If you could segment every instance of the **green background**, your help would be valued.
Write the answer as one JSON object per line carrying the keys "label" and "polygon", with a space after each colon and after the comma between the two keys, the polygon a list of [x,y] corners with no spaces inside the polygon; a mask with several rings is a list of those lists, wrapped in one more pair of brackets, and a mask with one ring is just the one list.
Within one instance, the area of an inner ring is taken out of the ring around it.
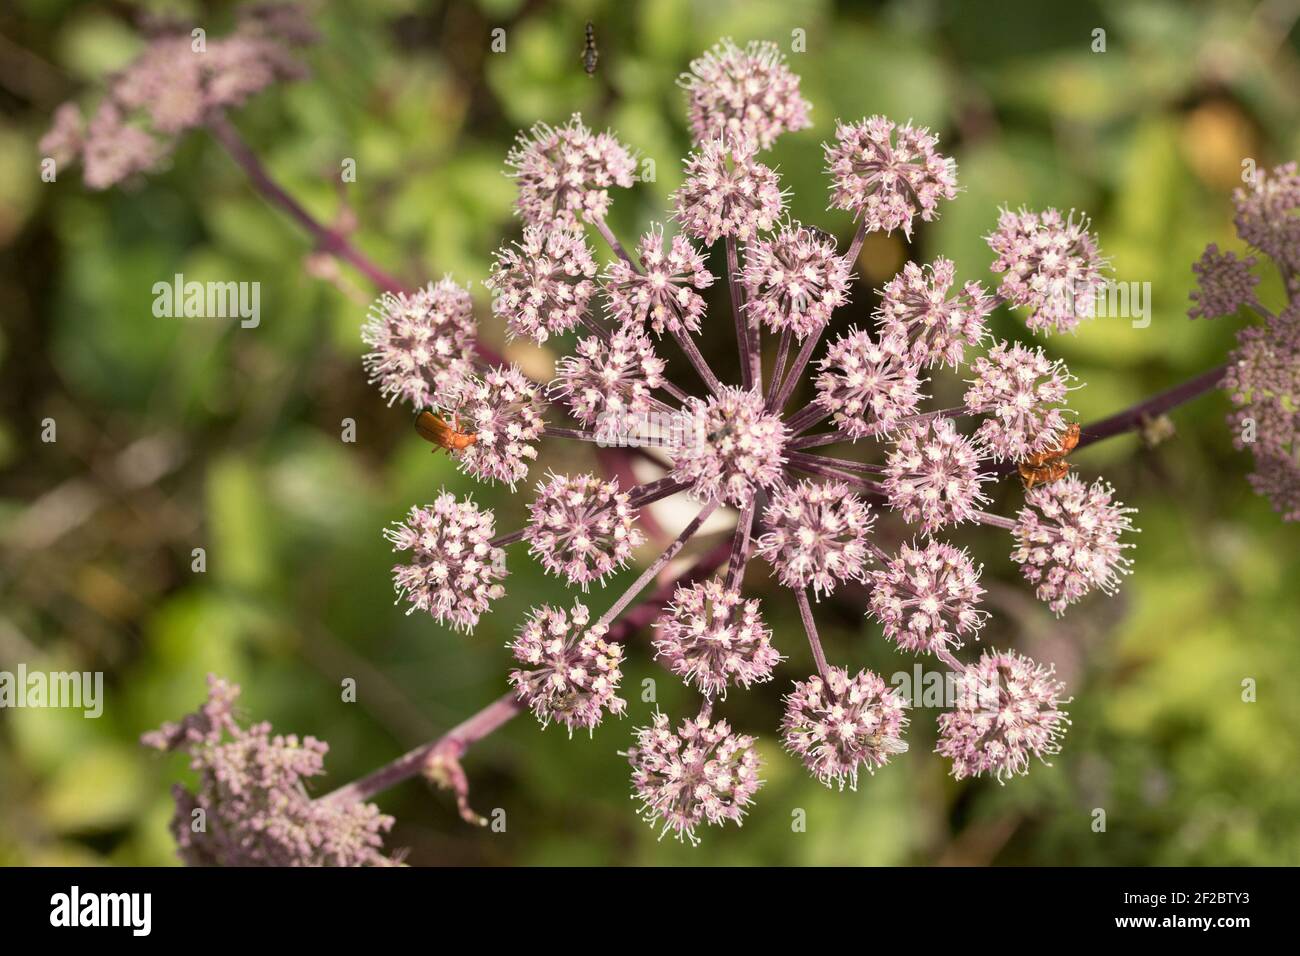
{"label": "green background", "polygon": [[[63,98],[94,99],[97,80],[139,48],[129,14],[138,9],[184,13],[220,32],[229,6],[13,1],[0,18],[0,667],[104,670],[109,700],[99,721],[56,709],[0,712],[0,863],[171,864],[169,785],[187,775],[184,757],[146,754],[137,734],[198,705],[210,670],[242,683],[247,715],[332,742],[324,788],[343,783],[447,728],[504,690],[510,632],[528,606],[560,594],[516,546],[507,596],[470,638],[394,607],[383,526],[446,485],[496,509],[501,530],[518,527],[528,494],[474,485],[414,437],[406,411],[387,408],[363,377],[358,331],[372,290],[345,268],[338,283],[308,277],[304,236],[252,192],[240,171],[205,134],[187,137],[167,170],[128,189],[88,194],[74,172],[42,184],[35,143]],[[806,31],[807,52],[789,54],[816,123],[773,149],[795,216],[848,237],[847,217],[828,212],[820,146],[835,124],[878,112],[935,128],[958,163],[962,193],[906,247],[899,237],[868,242],[845,323],[867,319],[874,294],[907,255],[954,257],[960,277],[990,280],[985,242],[1001,204],[1087,209],[1119,279],[1152,283],[1151,327],[1101,319],[1047,343],[1086,384],[1070,401],[1086,422],[1223,361],[1238,320],[1187,321],[1190,264],[1209,240],[1237,250],[1228,197],[1248,156],[1263,167],[1300,156],[1296,11],[1286,4],[1149,2],[832,4],[828,2],[454,3],[347,0],[322,5],[312,81],[270,91],[233,118],[276,175],[325,222],[354,214],[359,245],[411,283],[450,274],[480,288],[497,244],[518,235],[502,161],[517,129],[579,111],[655,160],[658,180],[616,195],[611,224],[629,245],[649,218],[663,219],[688,141],[678,73],[717,38],[773,39],[789,51],[794,29]],[[476,809],[507,811],[504,834],[461,824],[449,795],[412,781],[380,798],[412,863],[745,864],[1274,864],[1300,861],[1298,534],[1246,486],[1249,456],[1232,450],[1218,393],[1175,411],[1176,438],[1152,450],[1130,434],[1077,454],[1080,475],[1104,474],[1139,512],[1135,574],[1114,598],[1092,597],[1057,621],[1031,595],[1008,560],[1009,536],[987,528],[950,535],[986,563],[988,646],[1013,646],[1057,667],[1074,698],[1064,753],[1009,784],[952,781],[933,747],[935,709],[913,712],[910,752],[850,794],[824,790],[775,741],[782,693],[812,668],[792,604],[756,562],[748,577],[789,660],[770,685],[732,695],[720,709],[739,727],[762,737],[766,783],[742,829],[706,828],[698,850],[664,840],[635,818],[622,749],[653,707],[639,700],[642,678],[656,677],[660,706],[680,718],[694,702],[634,639],[624,679],[631,715],[573,740],[524,717],[473,749],[466,761]],[[153,317],[151,285],[174,275],[262,282],[262,325]],[[848,587],[816,609],[830,658],[888,674],[913,668],[862,615],[866,592]],[[702,346],[716,366],[735,373],[721,282]],[[589,448],[549,441],[533,474],[595,468]],[[508,354],[544,377],[562,342],[541,350],[515,342]],[[584,23],[593,20],[602,57],[594,79],[579,66]],[[1001,482],[992,511],[1014,513],[1021,491]],[[356,159],[357,182],[338,187],[342,159]],[[339,702],[342,678],[358,680],[358,703]],[[998,333],[1027,335],[1011,315],[998,314]],[[490,30],[505,27],[507,52],[489,52]],[[190,572],[193,547],[207,549],[207,573]],[[57,420],[57,443],[39,441],[43,418]],[[504,346],[500,323],[484,319],[483,337]],[[342,418],[357,421],[357,442],[340,441]],[[1244,679],[1257,681],[1257,702],[1242,702]],[[1091,52],[1095,28],[1106,30],[1106,52]],[[1279,285],[1268,275],[1261,294],[1276,304]],[[806,810],[807,832],[791,832],[795,810]],[[1094,809],[1106,810],[1106,832],[1093,832]]]}

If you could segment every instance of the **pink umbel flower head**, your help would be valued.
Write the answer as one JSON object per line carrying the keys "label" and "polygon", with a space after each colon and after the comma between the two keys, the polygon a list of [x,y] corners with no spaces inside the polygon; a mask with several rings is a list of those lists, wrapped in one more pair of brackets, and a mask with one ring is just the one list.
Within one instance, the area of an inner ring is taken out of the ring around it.
{"label": "pink umbel flower head", "polygon": [[534,383],[516,365],[494,366],[481,376],[467,380],[463,390],[463,403],[459,411],[462,431],[470,431],[476,436],[475,443],[458,453],[462,470],[482,480],[503,482],[512,488],[526,477],[529,464],[537,455],[535,445],[544,430],[543,414],[545,407],[540,387]]}
{"label": "pink umbel flower head", "polygon": [[640,801],[642,818],[652,826],[660,826],[660,838],[671,832],[678,840],[698,845],[695,829],[703,823],[721,826],[729,821],[741,825],[745,812],[763,782],[759,777],[761,762],[752,736],[735,734],[726,720],[711,720],[707,708],[694,719],[685,719],[674,732],[666,715],[656,711],[650,726],[634,730],[634,745],[624,753],[632,767],[633,799]]}
{"label": "pink umbel flower head", "polygon": [[944,418],[915,421],[904,427],[887,459],[884,490],[891,507],[900,512],[908,523],[919,523],[928,534],[945,526],[970,520],[980,504],[988,500],[981,490],[981,483],[992,477],[979,471],[981,453],[971,441],[957,432],[954,421]]}
{"label": "pink umbel flower head", "polygon": [[905,698],[873,672],[863,669],[851,678],[845,668],[831,666],[824,678],[816,674],[805,681],[795,681],[794,689],[786,698],[786,707],[781,726],[785,748],[801,760],[813,775],[828,788],[836,783],[841,791],[847,785],[856,791],[860,769],[871,773],[888,762],[891,755],[906,752],[907,746],[900,738],[908,721],[904,711],[908,704]]}
{"label": "pink umbel flower head", "polygon": [[690,410],[694,432],[674,454],[672,479],[688,483],[693,496],[702,502],[717,499],[742,508],[751,500],[757,489],[771,487],[781,482],[788,429],[779,416],[767,411],[763,394],[733,386],[723,386],[718,394],[705,401],[693,400]]}
{"label": "pink umbel flower head", "polygon": [[900,228],[910,239],[914,217],[928,222],[937,218],[939,199],[954,199],[957,190],[955,161],[937,153],[938,138],[927,129],[906,124],[899,126],[885,117],[876,115],[854,124],[837,123],[835,144],[823,144],[828,174],[833,178],[830,207],[850,211],[856,219],[864,219],[868,230],[890,232]]}
{"label": "pink umbel flower head", "polygon": [[679,83],[688,93],[688,114],[693,140],[697,145],[718,138],[728,139],[743,135],[755,136],[760,149],[768,149],[781,133],[802,130],[812,125],[808,114],[812,106],[800,95],[800,78],[785,66],[785,57],[774,42],[752,42],[742,49],[729,38],[724,38],[702,56],[690,62],[690,73],[682,74]]}
{"label": "pink umbel flower head", "polygon": [[1066,712],[1059,709],[1064,685],[1055,679],[1053,667],[1045,667],[1016,652],[988,650],[956,678],[956,708],[939,716],[939,736],[936,752],[953,760],[952,775],[958,779],[989,773],[1003,784],[1009,776],[1027,774],[1031,755],[1043,761],[1060,750],[1060,739],[1069,723]]}
{"label": "pink umbel flower head", "polygon": [[751,324],[761,324],[776,332],[791,330],[800,342],[808,335],[819,331],[829,320],[834,310],[847,302],[851,275],[850,265],[839,253],[832,237],[793,222],[768,238],[757,238],[747,246],[741,278],[747,294],[743,308]]}
{"label": "pink umbel flower head", "polygon": [[1236,211],[1234,220],[1238,234],[1244,241],[1292,270],[1300,269],[1300,170],[1294,161],[1268,171],[1258,170],[1252,184],[1238,188],[1232,197]]}
{"label": "pink umbel flower head", "polygon": [[423,507],[413,506],[404,521],[395,523],[383,532],[396,552],[409,552],[409,563],[396,565],[392,570],[395,590],[411,604],[406,613],[422,610],[455,630],[472,631],[491,603],[505,593],[501,583],[506,578],[505,551],[491,542],[495,529],[495,518],[491,511],[478,508],[470,499],[458,500],[452,493],[444,491],[438,495],[433,504]]}
{"label": "pink umbel flower head", "polygon": [[831,344],[819,364],[820,373],[816,380],[817,394],[815,400],[820,407],[830,413],[836,428],[855,439],[893,430],[899,420],[913,413],[921,397],[918,367],[908,353],[905,340],[893,336],[877,342],[867,331],[851,327]]}
{"label": "pink umbel flower head", "polygon": [[574,113],[566,125],[559,127],[537,122],[527,134],[520,133],[517,144],[507,156],[507,164],[514,170],[506,175],[515,178],[519,191],[515,209],[526,224],[580,231],[582,223],[605,218],[610,202],[609,187],[631,188],[635,179],[635,156],[610,133],[594,133],[583,124],[579,113]]}
{"label": "pink umbel flower head", "polygon": [[1010,559],[1020,565],[1025,579],[1036,586],[1036,595],[1058,615],[1094,588],[1110,594],[1116,590],[1121,576],[1130,573],[1131,561],[1123,553],[1134,545],[1120,541],[1121,533],[1134,531],[1129,515],[1135,511],[1113,500],[1114,488],[1099,479],[1088,486],[1072,473],[1059,480],[1029,489],[1025,494],[1025,506],[1018,514],[1014,536],[1017,544]]}
{"label": "pink umbel flower head", "polygon": [[521,242],[499,249],[491,274],[484,284],[494,293],[493,312],[504,319],[509,335],[529,338],[541,345],[553,334],[561,334],[573,328],[587,315],[590,301],[596,290],[597,265],[582,234],[535,226],[525,226]]}
{"label": "pink umbel flower head", "polygon": [[974,376],[963,400],[973,413],[988,415],[976,433],[978,439],[995,458],[1017,460],[1058,447],[1060,435],[1066,426],[1061,407],[1069,393],[1072,377],[1061,361],[1049,359],[1042,349],[1005,342],[998,342],[985,356],[977,357],[971,366]]}
{"label": "pink umbel flower head", "polygon": [[606,627],[589,626],[590,616],[587,607],[576,601],[571,612],[546,605],[531,608],[510,648],[523,667],[511,671],[509,681],[519,700],[527,706],[545,727],[553,721],[564,725],[571,735],[575,729],[591,730],[600,723],[605,713],[622,714],[627,703],[616,695],[621,681],[622,645],[606,640]]}
{"label": "pink umbel flower head", "polygon": [[[383,836],[395,822],[373,804],[352,800],[312,800],[306,782],[323,774],[328,744],[313,737],[274,734],[268,722],[242,727],[233,714],[241,688],[209,674],[207,701],[194,713],[142,736],[142,743],[159,751],[185,751],[198,778],[194,792],[178,784],[173,790],[176,805],[171,827],[182,862],[191,866],[258,867],[327,866],[394,866],[397,861],[383,853]],[[199,810],[207,826],[193,827]]]}
{"label": "pink umbel flower head", "polygon": [[704,582],[677,587],[667,611],[656,620],[655,656],[673,673],[707,697],[726,697],[727,688],[734,684],[745,688],[771,679],[773,667],[783,659],[771,643],[772,633],[761,617],[759,600],[744,600],[739,590],[728,590],[715,578]]}
{"label": "pink umbel flower head", "polygon": [[1107,260],[1101,255],[1095,237],[1088,231],[1089,220],[1081,214],[1076,222],[1073,210],[1066,218],[1053,207],[1040,214],[1023,208],[1017,212],[1003,209],[997,230],[986,239],[997,256],[991,268],[996,273],[1005,273],[999,289],[1000,295],[1012,305],[1030,309],[1025,325],[1033,332],[1074,331],[1083,317],[1093,316],[1094,298],[1104,287]]}
{"label": "pink umbel flower head", "polygon": [[1251,449],[1257,466],[1248,479],[1257,493],[1267,496],[1286,521],[1300,521],[1300,389],[1300,305],[1292,305],[1262,326],[1246,326],[1237,332],[1237,347],[1232,351],[1221,386],[1235,407],[1228,417],[1235,447]]}
{"label": "pink umbel flower head", "polygon": [[642,270],[638,271],[620,257],[616,257],[606,271],[604,287],[608,297],[608,311],[622,325],[646,325],[661,336],[666,331],[698,333],[706,302],[698,291],[708,288],[715,279],[706,268],[704,258],[683,235],[674,236],[665,252],[662,225],[653,224],[642,237],[637,248]]}
{"label": "pink umbel flower head", "polygon": [[843,483],[803,480],[773,496],[764,513],[763,523],[767,531],[758,540],[758,553],[771,564],[780,582],[787,587],[801,589],[812,588],[817,597],[832,594],[841,581],[865,581],[867,564],[870,558],[868,535],[875,520],[869,505]]}
{"label": "pink umbel flower head", "polygon": [[985,590],[978,584],[983,567],[976,568],[966,552],[941,541],[929,540],[920,546],[903,542],[897,555],[882,568],[871,572],[871,594],[868,613],[882,625],[885,637],[895,642],[903,651],[932,652],[959,648],[965,638],[976,638],[989,614],[977,607]]}
{"label": "pink umbel flower head", "polygon": [[784,198],[776,172],[756,160],[757,144],[752,138],[740,137],[727,142],[719,139],[710,140],[689,155],[685,162],[685,181],[673,195],[674,217],[686,234],[711,245],[720,238],[729,236],[745,241],[772,229],[781,215],[784,205]]}
{"label": "pink umbel flower head", "polygon": [[968,281],[957,294],[949,298],[947,293],[955,280],[955,263],[941,256],[926,268],[910,261],[884,288],[877,316],[882,338],[896,337],[908,343],[908,354],[916,364],[923,367],[944,364],[955,368],[961,364],[966,346],[978,346],[985,336],[986,320],[995,303],[978,282]]}
{"label": "pink umbel flower head", "polygon": [[387,292],[371,307],[369,318],[362,330],[362,340],[372,349],[362,358],[371,382],[378,385],[390,404],[400,399],[418,410],[455,405],[467,376],[471,374],[476,335],[473,303],[468,291],[447,277],[409,294]]}
{"label": "pink umbel flower head", "polygon": [[1191,266],[1197,277],[1197,288],[1190,293],[1190,299],[1195,303],[1188,311],[1189,318],[1214,318],[1231,315],[1244,305],[1255,301],[1255,288],[1261,279],[1251,271],[1257,260],[1249,256],[1243,260],[1230,251],[1220,252],[1216,243],[1207,246],[1199,260]]}
{"label": "pink umbel flower head", "polygon": [[563,358],[556,364],[556,378],[549,390],[551,395],[564,400],[574,418],[585,425],[593,425],[604,416],[623,417],[649,411],[653,405],[652,390],[664,384],[664,361],[659,358],[647,333],[635,327],[616,330],[606,338],[594,335],[580,339],[575,346],[575,354]]}
{"label": "pink umbel flower head", "polygon": [[56,116],[56,125],[40,145],[62,165],[81,157],[87,187],[104,190],[134,175],[156,169],[171,152],[181,134],[198,127],[222,112],[239,106],[276,82],[299,80],[307,74],[295,50],[314,42],[317,36],[300,9],[289,3],[273,13],[260,3],[239,9],[237,26],[230,35],[206,37],[200,49],[188,31],[170,30],[152,38],[137,58],[114,76],[81,136],[79,113],[67,103]]}
{"label": "pink umbel flower head", "polygon": [[625,566],[635,548],[644,543],[644,537],[635,525],[636,511],[629,503],[629,495],[620,491],[617,480],[601,480],[590,474],[570,475],[552,475],[538,484],[536,496],[529,507],[529,521],[525,537],[533,554],[547,571],[587,590],[592,581],[603,582],[606,577]]}

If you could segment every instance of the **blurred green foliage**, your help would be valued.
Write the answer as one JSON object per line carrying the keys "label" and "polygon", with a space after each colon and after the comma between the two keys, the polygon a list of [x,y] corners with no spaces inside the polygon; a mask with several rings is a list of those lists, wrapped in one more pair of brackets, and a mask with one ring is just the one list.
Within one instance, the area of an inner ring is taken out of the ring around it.
{"label": "blurred green foliage", "polygon": [[[415,439],[404,411],[387,408],[363,378],[358,330],[371,291],[345,269],[331,282],[307,276],[308,244],[205,135],[187,138],[167,170],[129,189],[89,195],[74,174],[40,182],[35,144],[61,99],[93,96],[97,80],[137,50],[133,13],[178,14],[220,27],[228,4],[13,0],[0,15],[0,545],[0,665],[105,670],[110,698],[99,721],[56,709],[0,712],[0,863],[172,863],[169,785],[187,774],[183,758],[159,759],[136,746],[138,734],[197,705],[209,670],[241,682],[248,715],[331,741],[328,788],[367,771],[448,727],[503,691],[509,633],[525,608],[559,589],[517,550],[506,597],[472,637],[458,636],[393,606],[383,526],[445,485],[496,508],[501,529],[518,527],[525,495],[474,486]],[[649,219],[663,219],[688,141],[677,73],[720,36],[808,43],[792,57],[817,125],[774,148],[794,216],[846,235],[851,224],[826,206],[820,145],[835,123],[877,112],[935,127],[958,164],[963,193],[905,249],[901,238],[869,242],[847,322],[866,320],[872,295],[906,255],[954,257],[962,279],[988,276],[987,235],[1002,204],[1086,208],[1121,279],[1152,283],[1152,326],[1098,320],[1048,344],[1085,383],[1071,403],[1087,421],[1224,360],[1234,323],[1185,320],[1191,263],[1208,241],[1235,249],[1228,198],[1247,156],[1264,166],[1300,156],[1296,4],[1135,0],[1057,4],[746,2],[417,3],[412,0],[334,0],[321,6],[312,81],[266,93],[234,118],[276,176],[327,223],[354,214],[357,242],[381,264],[414,281],[446,274],[481,281],[496,245],[517,233],[501,163],[517,129],[579,111],[655,160],[658,180],[617,197],[612,223],[627,243]],[[709,830],[697,851],[664,841],[634,817],[621,748],[651,708],[636,691],[654,675],[663,709],[679,716],[692,702],[635,641],[625,680],[633,714],[578,740],[518,719],[468,755],[475,807],[507,810],[505,834],[466,828],[446,795],[411,782],[381,798],[413,863],[899,864],[903,863],[1232,864],[1300,862],[1300,694],[1300,556],[1296,538],[1245,485],[1248,457],[1231,450],[1219,395],[1177,410],[1177,438],[1152,450],[1130,435],[1078,454],[1081,474],[1104,473],[1140,512],[1136,573],[1114,599],[1093,598],[1056,621],[1019,582],[1003,534],[958,533],[985,563],[992,621],[983,640],[1055,662],[1074,696],[1064,754],[1011,784],[953,782],[932,749],[934,710],[914,712],[910,753],[851,793],[829,793],[779,750],[774,732],[786,683],[810,668],[796,616],[761,568],[749,577],[790,660],[774,683],[725,702],[733,723],[764,738],[767,784],[743,830]],[[152,283],[174,275],[262,281],[262,326],[152,317]],[[913,669],[862,617],[864,593],[850,588],[818,609],[830,655],[889,674]],[[587,450],[552,442],[537,472],[596,467]],[[582,26],[594,21],[602,59],[594,80],[581,72]],[[715,322],[704,351],[729,369],[730,331]],[[541,376],[557,353],[514,345],[508,352]],[[1019,491],[1004,481],[995,510],[1014,510]],[[337,187],[343,158],[357,160],[357,182]],[[340,703],[342,678],[358,680],[359,703]],[[505,27],[507,52],[489,52],[490,30]],[[58,443],[39,441],[44,417],[58,421]],[[357,443],[339,441],[342,418],[357,420]],[[207,549],[207,573],[190,571],[194,547]],[[997,316],[999,334],[1024,332],[1010,315]],[[1258,701],[1242,702],[1244,678],[1258,682]],[[484,336],[504,346],[500,325],[484,321]],[[807,832],[791,832],[797,808],[807,812]],[[1095,28],[1106,30],[1106,52],[1092,52]],[[1106,810],[1106,832],[1093,832],[1094,808]]]}

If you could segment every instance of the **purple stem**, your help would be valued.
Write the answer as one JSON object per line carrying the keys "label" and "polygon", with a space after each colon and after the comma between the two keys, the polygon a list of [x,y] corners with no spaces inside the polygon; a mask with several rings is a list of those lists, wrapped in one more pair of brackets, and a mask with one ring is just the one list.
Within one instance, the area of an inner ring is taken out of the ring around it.
{"label": "purple stem", "polygon": [[782,332],[779,342],[777,357],[774,365],[766,403],[767,409],[771,412],[789,355],[789,349],[792,333],[788,325]]}
{"label": "purple stem", "polygon": [[829,679],[829,668],[819,636],[805,589],[801,588],[794,588],[794,593],[801,617],[818,672],[824,680]]}
{"label": "purple stem", "polygon": [[733,540],[733,545],[730,553],[725,587],[727,591],[739,590],[745,566],[749,556],[752,532],[756,509],[756,500],[752,497],[742,513],[738,522]]}
{"label": "purple stem", "polygon": [[809,334],[802,346],[784,382],[772,407],[775,411],[783,409],[791,396],[803,372],[818,344],[825,327],[824,323],[816,332]]}
{"label": "purple stem", "polygon": [[865,217],[858,225],[845,257],[849,264],[850,268],[855,264],[866,236],[867,232],[867,226]]}
{"label": "purple stem", "polygon": [[640,269],[606,223],[602,217],[593,217],[591,222],[611,250],[631,268],[636,272],[641,273]]}
{"label": "purple stem", "polygon": [[689,333],[678,329],[670,329],[671,333],[697,372],[708,387],[715,395],[720,394],[723,385],[713,372],[695,344]]}
{"label": "purple stem", "polygon": [[747,390],[757,387],[761,388],[761,355],[758,351],[747,319],[743,312],[743,301],[739,278],[738,250],[734,236],[726,235],[725,242],[729,292],[740,357],[742,386]]}

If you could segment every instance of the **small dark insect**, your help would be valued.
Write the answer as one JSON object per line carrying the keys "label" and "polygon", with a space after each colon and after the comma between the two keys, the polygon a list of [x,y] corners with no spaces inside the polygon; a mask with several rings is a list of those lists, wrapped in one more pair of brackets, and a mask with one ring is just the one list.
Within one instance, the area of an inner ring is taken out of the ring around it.
{"label": "small dark insect", "polygon": [[450,425],[443,419],[429,411],[423,411],[417,416],[415,424],[418,434],[427,441],[447,451],[449,455],[454,452],[462,451],[478,441],[477,433],[463,433],[459,431],[458,416],[453,416],[453,421]]}
{"label": "small dark insect", "polygon": [[596,46],[593,24],[588,20],[585,30],[585,44],[581,59],[586,73],[589,77],[594,75],[599,57],[599,52]]}
{"label": "small dark insect", "polygon": [[1048,484],[1063,478],[1069,471],[1069,464],[1064,459],[1078,444],[1080,437],[1080,426],[1076,423],[1071,423],[1062,436],[1058,447],[1028,457],[1017,465],[1026,490],[1032,489],[1036,484]]}

